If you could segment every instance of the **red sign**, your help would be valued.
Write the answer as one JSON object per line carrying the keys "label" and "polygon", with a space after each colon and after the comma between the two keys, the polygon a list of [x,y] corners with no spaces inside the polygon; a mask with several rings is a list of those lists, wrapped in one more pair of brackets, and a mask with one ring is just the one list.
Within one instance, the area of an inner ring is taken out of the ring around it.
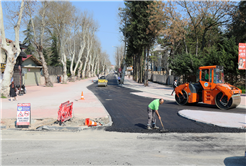
{"label": "red sign", "polygon": [[238,58],[238,69],[241,70],[245,70],[246,68],[246,61],[245,63],[246,59],[246,43],[239,43],[239,47]]}

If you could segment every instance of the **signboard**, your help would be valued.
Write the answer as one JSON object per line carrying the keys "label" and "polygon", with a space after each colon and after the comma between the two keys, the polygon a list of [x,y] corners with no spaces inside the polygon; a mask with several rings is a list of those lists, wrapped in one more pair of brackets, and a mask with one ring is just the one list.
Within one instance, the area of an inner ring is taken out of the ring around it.
{"label": "signboard", "polygon": [[246,43],[239,43],[239,50],[238,55],[239,53],[238,58],[238,69],[241,70],[245,70],[246,68],[246,61],[245,63],[246,59]]}
{"label": "signboard", "polygon": [[4,72],[6,67],[6,64],[5,63],[1,63],[1,71]]}
{"label": "signboard", "polygon": [[16,125],[30,125],[31,111],[31,104],[29,103],[18,103],[17,106],[17,118]]}

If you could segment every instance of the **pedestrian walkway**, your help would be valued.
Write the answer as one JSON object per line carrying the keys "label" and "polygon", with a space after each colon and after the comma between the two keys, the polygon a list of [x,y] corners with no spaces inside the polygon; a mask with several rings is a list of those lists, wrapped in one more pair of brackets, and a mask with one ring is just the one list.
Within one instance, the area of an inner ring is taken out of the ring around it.
{"label": "pedestrian walkway", "polygon": [[[173,90],[174,89],[170,86],[160,84],[151,82],[149,80],[147,88],[143,85],[145,84],[139,84],[132,80],[132,76],[131,78],[125,77],[124,83],[122,86],[126,88],[130,88],[132,89],[142,91],[140,92],[132,92],[132,94],[141,96],[145,97],[156,98],[163,98],[164,100],[175,101],[175,92],[173,93],[173,97],[171,94]],[[241,102],[239,106],[236,108],[242,108],[246,109],[246,95],[242,93],[241,98]]]}
{"label": "pedestrian walkway", "polygon": [[[32,86],[26,87],[27,91],[26,95],[16,97],[19,99],[16,101],[12,101],[12,102],[7,99],[1,99],[1,118],[3,119],[12,118],[16,118],[17,110],[17,103],[31,103],[31,118],[35,119],[52,118],[57,119],[59,106],[62,102],[68,101],[73,102],[74,117],[79,118],[107,118],[109,115],[104,107],[98,99],[92,92],[86,88],[93,83],[92,80],[97,80],[97,76],[92,78],[85,79],[78,81],[74,82],[70,82],[66,84],[55,83],[53,87],[36,86]],[[83,91],[84,99],[86,100],[80,100],[82,91]]]}
{"label": "pedestrian walkway", "polygon": [[245,123],[246,118],[246,114],[229,113],[225,112],[212,112],[197,110],[182,110],[178,112],[179,115],[184,117],[188,119],[191,119],[200,122],[204,123],[211,124],[222,127],[229,127],[233,128],[246,129],[246,121]]}
{"label": "pedestrian walkway", "polygon": [[139,84],[132,80],[132,76],[131,78],[125,77],[124,83],[122,86],[126,88],[130,88],[136,90],[143,91],[141,92],[135,92],[131,93],[133,94],[145,97],[158,98],[162,98],[165,100],[175,101],[175,95],[172,96],[171,94],[173,90],[173,88],[169,86],[159,84],[155,83],[149,81],[147,87],[144,86],[144,84]]}

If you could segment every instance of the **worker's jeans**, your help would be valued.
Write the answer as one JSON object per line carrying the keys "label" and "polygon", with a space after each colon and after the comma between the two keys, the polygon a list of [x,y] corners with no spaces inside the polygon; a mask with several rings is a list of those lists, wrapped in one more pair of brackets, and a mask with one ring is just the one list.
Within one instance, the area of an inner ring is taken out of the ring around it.
{"label": "worker's jeans", "polygon": [[151,122],[154,126],[156,123],[156,118],[155,113],[156,115],[155,110],[153,110],[148,107],[147,106],[148,118],[148,124],[147,125],[151,126]]}

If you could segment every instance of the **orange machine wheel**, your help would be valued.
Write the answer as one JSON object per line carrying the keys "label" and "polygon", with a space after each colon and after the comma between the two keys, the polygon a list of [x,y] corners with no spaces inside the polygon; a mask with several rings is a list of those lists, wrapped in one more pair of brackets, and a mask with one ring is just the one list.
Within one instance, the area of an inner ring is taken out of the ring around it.
{"label": "orange machine wheel", "polygon": [[184,90],[182,90],[183,95],[179,94],[179,98],[176,93],[175,95],[175,99],[177,103],[177,104],[181,105],[185,105],[188,101],[188,96],[186,91]]}
{"label": "orange machine wheel", "polygon": [[220,109],[226,110],[232,107],[233,101],[233,100],[231,97],[228,103],[227,102],[228,97],[225,95],[222,99],[223,94],[224,93],[220,92],[216,95],[215,102],[216,106]]}

